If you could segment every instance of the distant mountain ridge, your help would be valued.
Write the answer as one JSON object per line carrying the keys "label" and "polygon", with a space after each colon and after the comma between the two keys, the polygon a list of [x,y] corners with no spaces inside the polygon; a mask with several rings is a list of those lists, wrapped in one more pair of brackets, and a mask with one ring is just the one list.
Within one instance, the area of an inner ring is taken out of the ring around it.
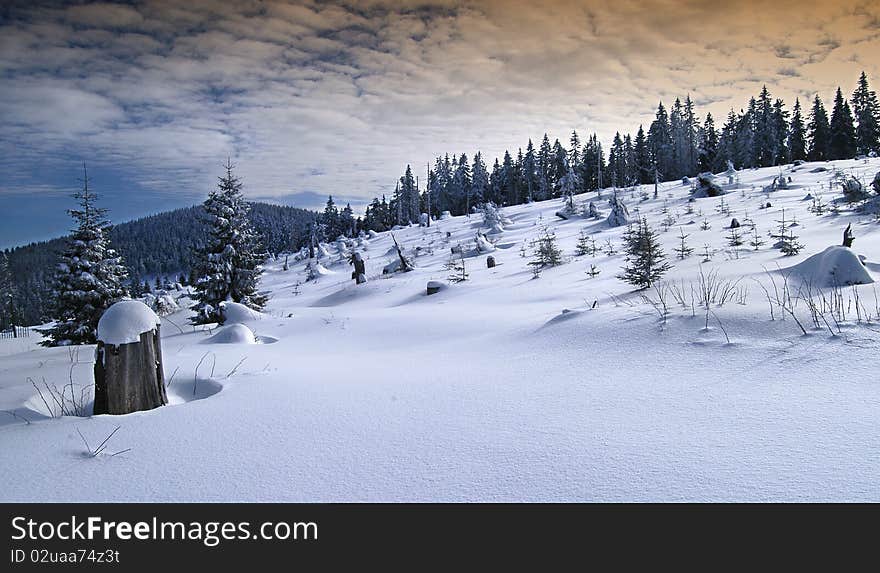
{"label": "distant mountain ridge", "polygon": [[[195,250],[202,245],[208,230],[202,206],[198,205],[165,212],[115,225],[110,230],[111,244],[123,257],[132,279],[140,282],[159,276],[172,279],[182,273],[188,273],[192,265]],[[38,324],[48,319],[51,282],[59,254],[64,248],[66,236],[5,250],[16,287],[16,306],[20,314],[19,321],[25,324]],[[295,207],[257,202],[251,202],[250,220],[261,235],[267,251],[272,254],[299,249],[318,213]]]}

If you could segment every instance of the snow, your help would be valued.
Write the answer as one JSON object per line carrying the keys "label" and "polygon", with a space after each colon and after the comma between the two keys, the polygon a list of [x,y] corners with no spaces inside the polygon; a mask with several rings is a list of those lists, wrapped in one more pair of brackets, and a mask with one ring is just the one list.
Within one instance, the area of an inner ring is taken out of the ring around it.
{"label": "snow", "polygon": [[[272,295],[260,321],[247,321],[257,344],[220,344],[205,330],[185,328],[188,304],[162,320],[163,358],[171,406],[122,416],[48,418],[28,377],[62,386],[71,378],[78,388],[91,384],[93,348],[41,348],[38,337],[0,342],[0,501],[165,501],[880,501],[879,395],[875,380],[880,363],[874,283],[842,289],[843,304],[816,327],[791,269],[807,261],[820,278],[829,267],[857,271],[851,254],[833,254],[848,223],[869,277],[880,268],[880,224],[843,203],[834,171],[843,171],[868,182],[880,168],[880,159],[806,163],[796,174],[797,188],[777,189],[770,200],[761,190],[791,166],[741,171],[723,199],[728,212],[720,212],[720,197],[694,200],[679,180],[663,183],[655,200],[652,185],[617,191],[634,217],[646,217],[674,266],[663,285],[683,285],[684,306],[667,291],[667,319],[641,297],[658,298],[656,289],[638,292],[615,277],[624,263],[621,238],[626,229],[588,218],[557,219],[558,199],[505,208],[504,243],[496,244],[497,267],[486,269],[485,256],[465,259],[470,280],[452,285],[446,267],[452,245],[473,243],[476,231],[486,229],[479,216],[447,218],[394,232],[407,255],[420,246],[413,271],[382,276],[382,268],[397,257],[389,233],[376,233],[364,257],[369,283],[354,285],[347,262],[324,261],[333,274],[306,283],[304,263],[282,272],[283,260],[268,263],[262,287]],[[529,245],[546,227],[570,261],[531,278]],[[709,272],[734,286],[734,297],[706,314],[688,293]],[[805,250],[788,258],[770,247],[783,208]],[[731,218],[741,221],[744,241],[751,239],[750,219],[766,244],[756,251],[746,245],[735,251],[726,244]],[[132,450],[114,457],[85,458],[77,430],[97,444],[118,426],[108,451]],[[808,332],[805,336],[790,315],[771,303],[775,288],[790,288],[793,310]],[[575,196],[575,203],[607,209],[612,190]],[[576,257],[574,247],[582,230],[595,239],[599,253]],[[682,226],[695,256],[674,258]],[[812,212],[807,193],[840,211]],[[429,280],[445,286],[439,294],[425,296]],[[666,232],[660,224],[669,215],[677,220]],[[585,274],[592,264],[602,272],[594,279]],[[705,244],[712,259],[702,263]]]}
{"label": "snow", "polygon": [[212,344],[256,344],[257,340],[252,330],[243,324],[236,323],[223,327],[215,334],[209,338],[206,342]]}
{"label": "snow", "polygon": [[159,318],[147,305],[140,301],[134,300],[123,300],[112,305],[101,317],[98,324],[97,339],[109,345],[117,345],[138,342],[141,334],[155,329],[160,323]]}
{"label": "snow", "polygon": [[490,242],[482,235],[477,235],[476,239],[476,243],[477,249],[480,253],[490,253],[495,251],[495,246]]}
{"label": "snow", "polygon": [[242,304],[230,301],[225,301],[220,304],[222,314],[226,325],[239,323],[239,324],[261,319],[263,315],[258,311],[256,311]]}
{"label": "snow", "polygon": [[820,253],[814,255],[790,269],[805,281],[817,287],[839,287],[853,285],[869,284],[875,281],[856,253],[850,248],[842,246],[830,246]]}

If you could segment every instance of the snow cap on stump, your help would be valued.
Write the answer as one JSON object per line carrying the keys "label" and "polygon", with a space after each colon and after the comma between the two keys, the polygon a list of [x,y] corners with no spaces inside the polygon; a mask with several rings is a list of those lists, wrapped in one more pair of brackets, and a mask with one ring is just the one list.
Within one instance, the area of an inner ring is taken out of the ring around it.
{"label": "snow cap on stump", "polygon": [[155,330],[160,323],[158,316],[143,302],[136,300],[123,300],[112,305],[104,312],[99,321],[97,329],[97,339],[107,345],[117,345],[140,342],[140,334]]}

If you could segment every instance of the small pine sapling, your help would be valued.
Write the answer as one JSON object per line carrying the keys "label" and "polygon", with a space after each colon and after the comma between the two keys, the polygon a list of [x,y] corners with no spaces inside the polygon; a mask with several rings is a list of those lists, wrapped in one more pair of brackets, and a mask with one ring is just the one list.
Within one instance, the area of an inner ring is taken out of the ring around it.
{"label": "small pine sapling", "polygon": [[686,240],[690,236],[689,234],[685,234],[682,227],[680,227],[680,246],[674,249],[679,259],[684,259],[688,257],[693,253],[693,249],[688,246]]}
{"label": "small pine sapling", "polygon": [[462,251],[458,251],[457,256],[454,253],[444,267],[451,272],[447,279],[451,282],[458,283],[468,280],[469,275],[466,271],[465,261],[464,256]]}
{"label": "small pine sapling", "polygon": [[614,247],[613,241],[609,238],[605,240],[604,250],[604,254],[608,256],[614,256],[617,252]]}
{"label": "small pine sapling", "polygon": [[585,230],[581,230],[579,233],[578,238],[575,249],[575,256],[582,256],[586,255],[590,253],[590,241],[591,237],[587,234]]}
{"label": "small pine sapling", "polygon": [[549,266],[557,266],[563,263],[563,252],[558,248],[555,234],[549,231],[545,228],[541,236],[535,240],[533,246],[534,249],[533,260],[528,264],[542,269]]}
{"label": "small pine sapling", "polygon": [[765,244],[765,241],[761,237],[757,229],[757,226],[752,226],[752,237],[748,244],[757,252],[761,246]]}

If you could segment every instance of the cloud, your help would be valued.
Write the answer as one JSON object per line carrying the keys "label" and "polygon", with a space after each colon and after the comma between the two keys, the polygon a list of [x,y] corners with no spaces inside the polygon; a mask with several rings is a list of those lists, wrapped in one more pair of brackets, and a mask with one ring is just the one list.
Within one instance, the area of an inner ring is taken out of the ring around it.
{"label": "cloud", "polygon": [[817,91],[827,98],[838,84],[850,89],[861,69],[879,78],[880,7],[866,2],[808,3],[785,0],[757,8],[753,2],[647,0],[587,1],[432,1],[244,2],[145,0],[136,4],[97,3],[53,8],[15,8],[0,29],[0,165],[23,189],[45,184],[38,172],[76,173],[75,163],[85,158],[124,169],[142,193],[202,196],[213,186],[226,156],[236,162],[248,196],[299,201],[318,207],[328,193],[344,197],[358,208],[374,196],[389,192],[408,163],[423,177],[426,163],[438,154],[483,151],[488,162],[546,133],[566,144],[572,128],[609,142],[615,131],[630,132],[651,121],[657,102],[692,95],[701,112],[723,118],[731,107],[738,109],[766,83],[775,95],[790,101]]}

